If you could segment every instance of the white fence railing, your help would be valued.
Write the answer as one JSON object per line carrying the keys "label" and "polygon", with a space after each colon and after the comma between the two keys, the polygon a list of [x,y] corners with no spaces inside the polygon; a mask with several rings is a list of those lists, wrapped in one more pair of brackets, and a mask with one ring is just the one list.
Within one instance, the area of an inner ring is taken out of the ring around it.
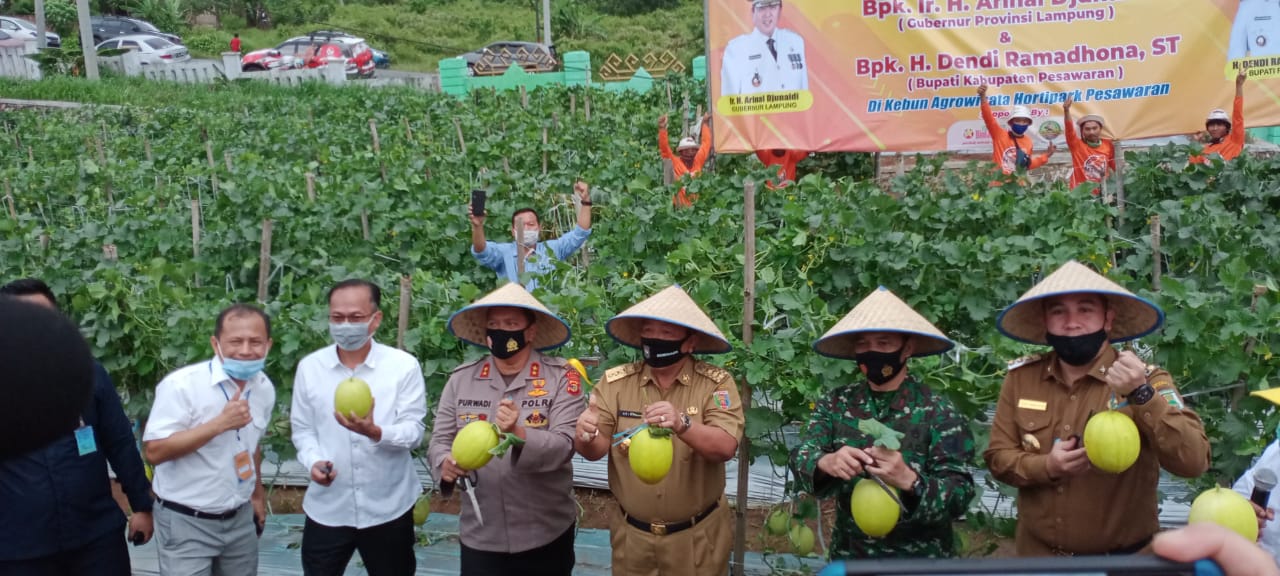
{"label": "white fence railing", "polygon": [[0,77],[7,77],[31,80],[39,80],[42,76],[38,64],[26,56],[36,53],[36,43],[32,41],[21,47],[10,47],[0,48]]}

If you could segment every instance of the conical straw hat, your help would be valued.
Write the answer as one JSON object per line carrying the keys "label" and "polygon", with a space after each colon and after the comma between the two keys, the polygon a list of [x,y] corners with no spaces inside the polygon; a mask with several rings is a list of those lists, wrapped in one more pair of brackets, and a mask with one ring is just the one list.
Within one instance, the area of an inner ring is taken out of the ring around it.
{"label": "conical straw hat", "polygon": [[653,319],[685,327],[696,332],[697,339],[694,352],[712,354],[729,352],[732,348],[728,341],[715,324],[698,306],[689,295],[677,285],[673,285],[636,304],[610,319],[606,325],[606,331],[616,340],[622,344],[636,348],[641,348],[641,328],[644,320]]}
{"label": "conical straw hat", "polygon": [[1108,334],[1110,342],[1121,342],[1142,337],[1158,329],[1163,323],[1164,313],[1156,304],[1133,294],[1124,288],[1072,259],[1038,283],[1017,301],[1002,311],[997,320],[997,328],[1005,335],[1013,339],[1032,344],[1047,344],[1043,307],[1043,299],[1068,294],[1095,293],[1107,298],[1108,308],[1116,312],[1112,327]]}
{"label": "conical straw hat", "polygon": [[865,298],[847,314],[821,338],[814,343],[814,349],[825,356],[851,359],[855,358],[854,342],[858,334],[870,332],[894,332],[916,337],[913,357],[927,356],[944,352],[952,348],[955,344],[926,319],[882,285]]}
{"label": "conical straw hat", "polygon": [[559,347],[570,339],[570,327],[561,319],[553,314],[518,283],[508,283],[452,315],[448,322],[448,328],[452,334],[466,342],[482,347],[486,347],[488,309],[495,307],[514,307],[532,311],[536,317],[537,333],[531,344],[537,350],[542,351]]}

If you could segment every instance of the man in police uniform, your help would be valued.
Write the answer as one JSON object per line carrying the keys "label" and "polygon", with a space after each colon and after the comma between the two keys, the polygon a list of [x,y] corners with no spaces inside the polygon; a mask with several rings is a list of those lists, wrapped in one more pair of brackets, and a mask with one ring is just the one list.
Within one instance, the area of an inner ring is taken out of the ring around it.
{"label": "man in police uniform", "polygon": [[755,28],[749,33],[738,36],[728,43],[723,54],[720,91],[721,95],[732,95],[799,90],[808,90],[808,69],[803,38],[794,32],[777,27],[783,5],[781,0],[752,0],[752,20]]}
{"label": "man in police uniform", "polygon": [[1228,60],[1251,57],[1280,56],[1280,0],[1241,0],[1233,23],[1227,56]]}
{"label": "man in police uniform", "polygon": [[[563,345],[569,338],[569,327],[516,283],[509,283],[453,315],[448,325],[451,332],[466,342],[489,349],[491,354],[457,368],[448,380],[438,405],[429,450],[429,460],[443,492],[451,492],[458,478],[470,475],[475,482],[473,489],[480,511],[464,502],[460,517],[461,575],[570,576],[575,563],[574,538],[578,508],[571,489],[574,424],[585,407],[580,373],[560,358],[548,357],[541,352]],[[525,442],[510,449],[504,458],[490,460],[480,471],[462,470],[451,457],[451,447],[458,430],[472,421],[488,421]]]}
{"label": "man in police uniform", "polygon": [[[1109,344],[1139,338],[1159,329],[1164,313],[1154,305],[1073,260],[1048,276],[1000,314],[996,326],[1005,335],[1022,342],[1052,346],[1053,352],[1012,362],[1001,391],[985,460],[994,478],[1018,488],[1016,550],[1019,556],[1130,554],[1145,549],[1159,528],[1157,487],[1161,467],[1181,477],[1197,477],[1210,468],[1210,447],[1200,418],[1185,406],[1169,372],[1145,363],[1131,351],[1118,352]],[[1081,438],[1090,415],[1116,409],[1134,420],[1142,440],[1137,462],[1120,474],[1093,469]]]}
{"label": "man in police uniform", "polygon": [[[610,319],[605,328],[617,342],[643,350],[644,361],[610,368],[591,394],[591,405],[578,420],[574,448],[590,461],[609,455],[609,486],[620,506],[610,512],[613,575],[634,576],[722,576],[727,573],[732,536],[731,517],[725,497],[725,462],[733,458],[743,431],[744,413],[733,378],[727,371],[690,357],[694,353],[726,353],[732,348],[713,322],[679,286],[671,286]],[[673,458],[669,473],[653,485],[641,481],[631,469],[626,440],[611,447],[614,433],[632,431],[642,424],[672,430]]]}

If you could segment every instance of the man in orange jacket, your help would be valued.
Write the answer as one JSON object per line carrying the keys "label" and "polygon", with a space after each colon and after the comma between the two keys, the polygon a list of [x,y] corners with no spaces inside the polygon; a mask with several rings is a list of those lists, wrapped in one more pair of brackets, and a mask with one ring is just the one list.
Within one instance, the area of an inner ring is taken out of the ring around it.
{"label": "man in orange jacket", "polygon": [[[1104,123],[1102,117],[1097,115],[1087,115],[1073,123],[1070,110],[1075,100],[1069,96],[1064,103],[1064,115],[1065,135],[1068,147],[1071,153],[1073,169],[1071,175],[1069,185],[1073,189],[1088,181],[1100,186],[1102,182],[1115,168],[1115,149],[1113,140],[1102,138]],[[1094,188],[1093,195],[1099,194],[1099,188]]]}
{"label": "man in orange jacket", "polygon": [[766,166],[779,166],[777,180],[768,180],[765,184],[767,188],[772,189],[785,188],[796,180],[797,164],[809,156],[809,152],[802,150],[770,149],[772,150],[757,150],[756,154],[759,160]]}
{"label": "man in orange jacket", "polygon": [[1219,109],[1212,110],[1206,120],[1205,131],[1194,134],[1193,139],[1206,144],[1201,155],[1190,157],[1189,163],[1207,163],[1207,157],[1211,154],[1219,154],[1225,162],[1236,158],[1243,151],[1246,140],[1246,130],[1243,109],[1243,87],[1246,77],[1247,68],[1242,62],[1235,83],[1235,93],[1232,116],[1228,118],[1225,110]]}
{"label": "man in orange jacket", "polygon": [[1029,109],[1024,106],[1015,106],[1008,121],[1008,129],[1001,127],[992,112],[986,96],[987,87],[984,83],[977,90],[981,103],[981,115],[991,137],[993,146],[993,160],[1001,169],[1004,174],[1022,173],[1045,165],[1056,150],[1056,146],[1050,142],[1046,153],[1038,156],[1032,156],[1034,143],[1026,133],[1032,123]]}
{"label": "man in orange jacket", "polygon": [[[712,141],[710,126],[711,115],[707,113],[701,120],[701,144],[697,144],[691,137],[685,137],[679,142],[675,155],[671,151],[667,129],[668,118],[665,114],[658,119],[658,139],[660,152],[663,159],[671,160],[674,177],[678,180],[685,176],[696,177],[701,171],[710,154]],[[673,204],[678,207],[690,207],[697,195],[686,195],[686,188],[682,187],[673,199]]]}

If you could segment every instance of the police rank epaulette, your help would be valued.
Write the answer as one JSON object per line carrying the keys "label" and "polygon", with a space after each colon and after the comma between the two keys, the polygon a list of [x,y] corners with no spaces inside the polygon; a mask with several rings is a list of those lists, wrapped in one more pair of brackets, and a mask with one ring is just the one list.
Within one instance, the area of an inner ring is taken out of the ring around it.
{"label": "police rank epaulette", "polygon": [[718,384],[722,384],[732,380],[732,376],[728,371],[721,367],[701,362],[698,362],[695,366],[695,370],[700,374],[709,378]]}
{"label": "police rank epaulette", "polygon": [[1008,371],[1012,371],[1016,369],[1039,361],[1044,358],[1044,354],[1033,354],[1018,358],[1008,362],[1007,369]]}
{"label": "police rank epaulette", "polygon": [[465,363],[460,365],[453,370],[452,373],[457,373],[464,370],[474,367],[482,362],[486,361],[486,357],[482,357],[478,359],[471,362]]}
{"label": "police rank epaulette", "polygon": [[636,362],[613,367],[607,370],[604,376],[604,380],[609,382],[616,381],[638,372],[641,363]]}

